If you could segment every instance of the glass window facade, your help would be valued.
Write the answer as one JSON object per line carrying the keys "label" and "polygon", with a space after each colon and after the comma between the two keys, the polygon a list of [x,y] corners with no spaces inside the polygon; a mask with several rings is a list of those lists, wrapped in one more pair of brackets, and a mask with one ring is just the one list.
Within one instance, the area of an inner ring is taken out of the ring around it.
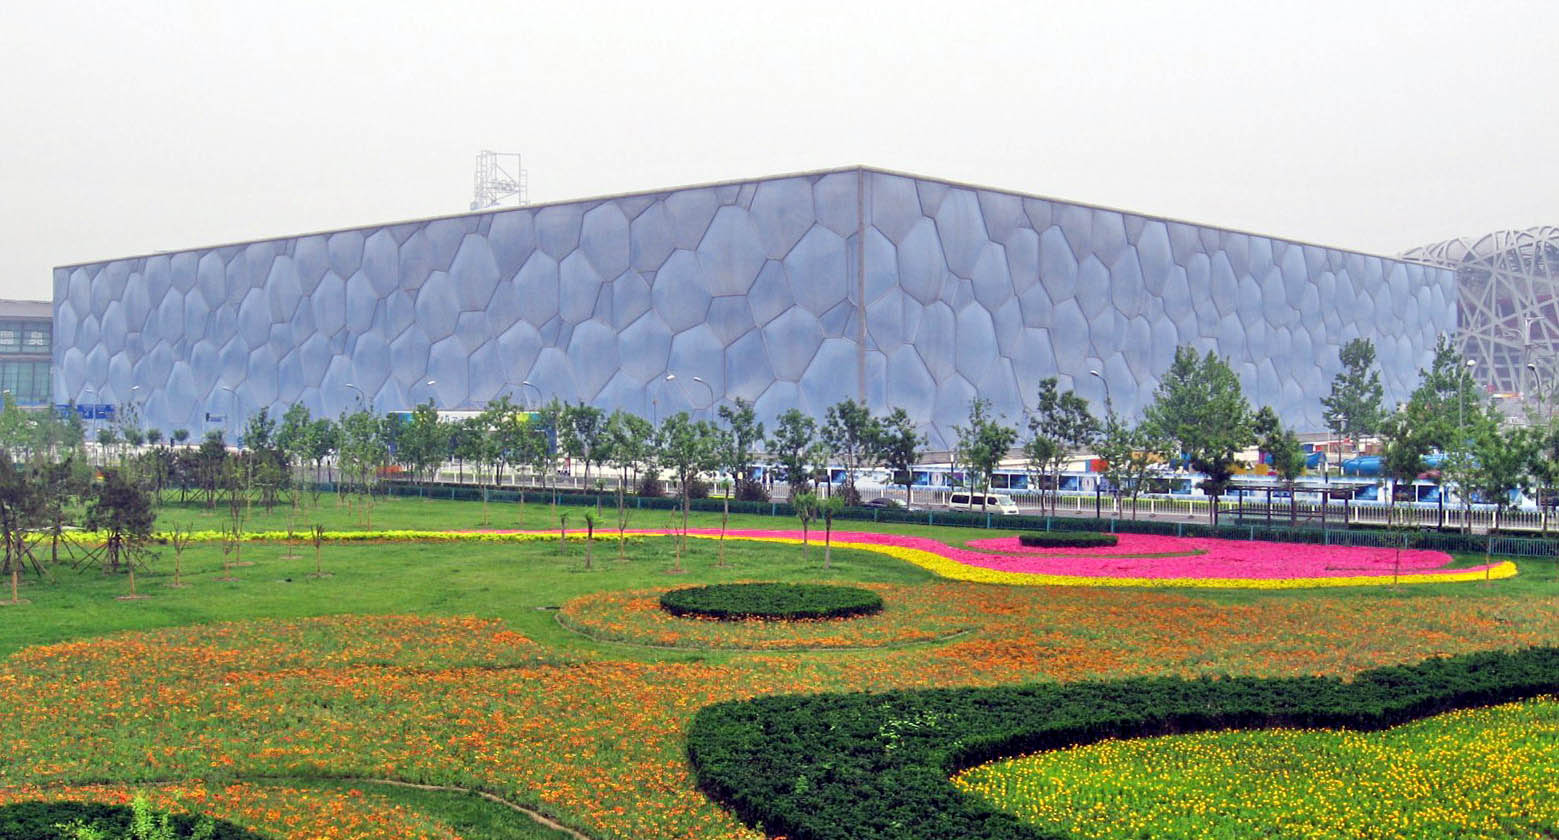
{"label": "glass window facade", "polygon": [[47,404],[50,400],[51,365],[48,361],[0,360],[0,390],[9,391],[17,403],[23,405]]}
{"label": "glass window facade", "polygon": [[28,321],[0,320],[0,354],[29,354],[48,355],[51,349],[51,326],[48,322]]}

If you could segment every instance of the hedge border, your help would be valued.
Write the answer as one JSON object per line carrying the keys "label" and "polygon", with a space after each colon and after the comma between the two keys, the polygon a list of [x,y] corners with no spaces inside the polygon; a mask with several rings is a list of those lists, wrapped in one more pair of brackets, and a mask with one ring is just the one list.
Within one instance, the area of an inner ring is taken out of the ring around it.
{"label": "hedge border", "polygon": [[752,582],[702,585],[669,590],[660,596],[659,603],[663,610],[675,616],[732,621],[753,619],[786,621],[845,619],[879,613],[883,608],[883,599],[879,594],[860,587],[829,584],[810,584],[767,582]]}
{"label": "hedge border", "polygon": [[1042,548],[1076,547],[1083,548],[1112,547],[1118,545],[1118,539],[1115,534],[1083,531],[1039,531],[1019,533],[1018,538],[1020,545],[1027,547]]}
{"label": "hedge border", "polygon": [[1065,835],[1048,833],[957,789],[949,779],[958,771],[995,759],[1122,738],[1230,729],[1313,727],[1377,730],[1448,711],[1526,699],[1559,691],[1559,646],[1433,659],[1358,673],[1350,683],[1333,677],[1184,679],[1146,678],[1066,684],[769,697],[718,704],[699,710],[688,729],[687,752],[700,788],[751,826],[796,840],[929,840],[946,836],[982,840],[1061,840]]}
{"label": "hedge border", "polygon": [[[91,827],[110,832],[110,836],[129,836],[133,811],[130,806],[68,800],[31,800],[0,805],[0,836],[12,840],[57,840],[66,835],[56,826],[81,821]],[[180,839],[190,837],[196,825],[203,819],[210,819],[214,829],[210,840],[267,840],[267,836],[242,827],[229,821],[209,816],[183,813],[169,814],[169,825]]]}

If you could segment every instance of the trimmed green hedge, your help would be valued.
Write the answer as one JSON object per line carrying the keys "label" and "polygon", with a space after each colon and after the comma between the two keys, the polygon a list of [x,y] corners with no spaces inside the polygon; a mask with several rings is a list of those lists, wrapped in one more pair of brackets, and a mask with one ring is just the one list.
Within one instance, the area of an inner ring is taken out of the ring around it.
{"label": "trimmed green hedge", "polygon": [[1040,531],[1019,534],[1019,541],[1022,546],[1047,548],[1056,547],[1075,547],[1088,548],[1116,546],[1119,539],[1113,534],[1096,532]]}
{"label": "trimmed green hedge", "polygon": [[1361,672],[1349,683],[1336,678],[1139,678],[1107,682],[774,697],[718,704],[698,711],[687,735],[688,753],[701,788],[752,826],[797,840],[931,840],[951,837],[1014,840],[1060,838],[957,790],[948,779],[957,771],[995,759],[1119,738],[1218,730],[1293,727],[1380,729],[1451,710],[1519,700],[1559,691],[1559,648],[1533,648],[1513,653],[1483,653]]}
{"label": "trimmed green hedge", "polygon": [[[59,840],[66,835],[56,826],[73,824],[79,821],[88,826],[104,832],[111,838],[130,836],[132,809],[128,806],[68,801],[28,801],[0,806],[0,837],[9,840]],[[213,825],[211,840],[265,840],[265,836],[220,819],[210,818]],[[172,814],[168,822],[177,838],[190,837],[201,817],[188,814]]]}
{"label": "trimmed green hedge", "polygon": [[881,612],[884,603],[878,594],[859,587],[813,584],[769,583],[745,583],[741,584],[718,584],[678,589],[665,592],[660,599],[661,608],[673,614],[725,620],[768,619],[788,620],[846,618]]}

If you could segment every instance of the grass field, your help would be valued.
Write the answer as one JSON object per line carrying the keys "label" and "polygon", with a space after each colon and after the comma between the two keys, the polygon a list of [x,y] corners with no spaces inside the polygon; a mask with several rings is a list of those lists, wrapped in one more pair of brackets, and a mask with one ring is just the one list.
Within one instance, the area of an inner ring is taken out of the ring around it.
{"label": "grass field", "polygon": [[[153,787],[193,808],[217,810],[211,790],[230,791],[221,814],[283,837],[459,836],[473,838],[558,836],[507,808],[468,796],[338,780],[383,779],[484,791],[544,813],[592,838],[759,837],[694,789],[679,736],[694,711],[707,703],[762,694],[1088,679],[1133,674],[1337,674],[1439,654],[1559,642],[1559,591],[1552,564],[1522,564],[1523,575],[1495,583],[1279,592],[1006,587],[947,581],[881,554],[835,550],[832,570],[794,546],[728,542],[693,540],[677,575],[669,537],[631,541],[622,560],[613,541],[600,542],[586,571],[582,543],[327,543],[319,561],[329,576],[315,579],[312,545],[245,544],[237,581],[221,582],[222,552],[214,543],[192,546],[182,558],[187,589],[169,588],[174,553],[167,546],[137,582],[145,600],[122,601],[126,580],[68,566],[23,587],[28,604],[0,609],[0,737],[11,747],[0,763],[0,799],[25,798],[93,784],[97,796]],[[808,635],[671,621],[641,605],[666,587],[741,580],[860,582],[886,594],[883,614]],[[467,529],[483,527],[481,503],[395,499],[374,505],[374,528]],[[362,527],[362,513],[326,495],[317,509],[251,513],[246,531]],[[541,529],[558,525],[546,503],[490,505],[486,527]],[[838,530],[889,530],[962,544],[992,531],[849,522]],[[169,504],[158,527],[221,528],[227,511]],[[341,828],[322,834],[310,815],[398,809],[394,827],[342,818]],[[629,528],[665,528],[675,521],[670,511],[635,511]],[[732,516],[732,528],[791,527],[791,520]],[[719,527],[719,514],[694,514],[694,527]],[[580,527],[583,508],[558,508]]]}

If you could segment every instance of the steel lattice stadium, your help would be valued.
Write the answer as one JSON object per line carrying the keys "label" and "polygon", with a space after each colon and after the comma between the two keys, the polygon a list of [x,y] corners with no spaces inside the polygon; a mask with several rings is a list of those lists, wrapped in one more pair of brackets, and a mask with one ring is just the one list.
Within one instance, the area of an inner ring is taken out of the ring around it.
{"label": "steel lattice stadium", "polygon": [[1475,238],[1462,238],[1417,248],[1404,254],[1404,258],[1453,269],[1457,274],[1460,348],[1466,358],[1475,362],[1478,378],[1498,393],[1528,393],[1552,387],[1559,372],[1559,303],[1554,276],[1559,272],[1559,228],[1546,226],[1522,230],[1498,231]]}
{"label": "steel lattice stadium", "polygon": [[357,405],[359,390],[378,412],[434,398],[441,409],[475,408],[500,395],[553,397],[658,416],[739,396],[754,401],[765,421],[794,406],[815,416],[845,397],[863,399],[876,412],[905,407],[939,447],[946,447],[977,395],[1014,422],[1033,404],[1039,379],[1050,376],[1103,405],[1106,382],[1115,407],[1130,415],[1144,407],[1177,344],[1213,350],[1230,360],[1253,404],[1270,404],[1302,432],[1322,429],[1320,400],[1338,369],[1337,348],[1356,336],[1375,342],[1389,401],[1404,398],[1430,359],[1437,335],[1457,330],[1456,270],[1424,264],[868,168],[849,168],[428,219],[60,267],[54,273],[54,401],[135,404],[144,426],[202,432],[209,416],[283,410],[294,401],[331,416]]}

